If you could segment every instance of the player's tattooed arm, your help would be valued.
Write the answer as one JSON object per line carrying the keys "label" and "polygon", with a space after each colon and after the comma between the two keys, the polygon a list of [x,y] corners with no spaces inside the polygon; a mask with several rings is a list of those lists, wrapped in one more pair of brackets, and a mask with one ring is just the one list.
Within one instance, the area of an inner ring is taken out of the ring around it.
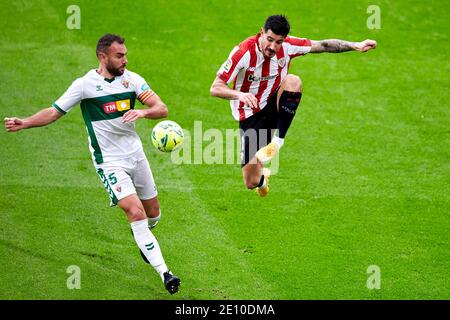
{"label": "player's tattooed arm", "polygon": [[321,52],[337,53],[355,50],[361,52],[365,52],[376,48],[377,42],[373,40],[368,39],[360,42],[352,42],[344,40],[336,39],[328,39],[324,40],[317,41],[311,40],[311,53],[323,53]]}

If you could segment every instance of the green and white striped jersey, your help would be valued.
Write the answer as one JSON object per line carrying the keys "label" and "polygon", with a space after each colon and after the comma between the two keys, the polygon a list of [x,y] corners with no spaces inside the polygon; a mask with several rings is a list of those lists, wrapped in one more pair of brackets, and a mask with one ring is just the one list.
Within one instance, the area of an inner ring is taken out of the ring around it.
{"label": "green and white striped jersey", "polygon": [[111,79],[107,79],[98,74],[96,70],[92,69],[82,77],[75,80],[68,89],[52,106],[64,115],[76,105],[80,103],[82,113],[88,133],[89,148],[96,164],[128,158],[142,149],[142,143],[136,132],[134,122],[122,123],[122,117],[128,110],[134,109],[136,97],[142,103],[154,94],[144,79],[136,73],[126,70],[123,75]]}

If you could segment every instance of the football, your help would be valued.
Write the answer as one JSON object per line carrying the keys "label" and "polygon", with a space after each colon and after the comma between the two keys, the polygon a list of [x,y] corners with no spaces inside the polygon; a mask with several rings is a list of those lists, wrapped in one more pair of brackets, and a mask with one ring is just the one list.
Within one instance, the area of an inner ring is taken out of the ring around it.
{"label": "football", "polygon": [[170,152],[176,149],[181,146],[184,140],[184,134],[182,129],[176,122],[169,120],[165,120],[160,122],[153,128],[151,137],[153,145],[159,150],[163,152]]}

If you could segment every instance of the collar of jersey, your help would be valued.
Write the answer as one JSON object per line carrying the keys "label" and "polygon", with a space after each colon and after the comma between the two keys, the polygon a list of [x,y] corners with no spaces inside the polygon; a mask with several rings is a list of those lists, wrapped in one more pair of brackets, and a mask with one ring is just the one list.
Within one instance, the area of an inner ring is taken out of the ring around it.
{"label": "collar of jersey", "polygon": [[97,71],[97,69],[94,69],[95,74],[99,77],[103,79],[105,81],[109,83],[111,83],[118,77],[106,78],[101,76]]}

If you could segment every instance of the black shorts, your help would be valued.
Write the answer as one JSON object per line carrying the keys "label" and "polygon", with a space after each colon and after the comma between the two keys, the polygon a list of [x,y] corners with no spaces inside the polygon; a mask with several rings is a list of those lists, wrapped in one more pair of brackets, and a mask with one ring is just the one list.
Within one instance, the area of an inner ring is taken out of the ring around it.
{"label": "black shorts", "polygon": [[276,103],[277,95],[276,91],[269,100],[266,106],[259,112],[244,120],[240,121],[239,125],[241,138],[241,165],[242,167],[249,163],[259,149],[265,146],[270,142],[275,131],[278,125],[278,115]]}

